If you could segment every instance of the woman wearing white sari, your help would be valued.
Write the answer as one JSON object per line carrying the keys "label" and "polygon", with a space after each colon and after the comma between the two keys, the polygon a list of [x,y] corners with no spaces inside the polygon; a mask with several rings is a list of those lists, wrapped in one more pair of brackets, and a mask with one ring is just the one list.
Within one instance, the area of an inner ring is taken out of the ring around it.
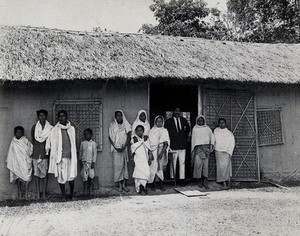
{"label": "woman wearing white sari", "polygon": [[160,187],[161,191],[166,191],[163,187],[163,183],[164,177],[163,170],[164,166],[166,166],[168,162],[168,158],[167,149],[168,148],[170,144],[170,140],[168,131],[164,127],[164,118],[161,116],[157,116],[154,121],[154,127],[150,130],[149,135],[149,140],[151,151],[151,156],[152,162],[150,166],[150,174],[149,183],[153,183],[152,190],[155,191],[156,189],[156,185],[155,183],[156,179],[160,181]]}
{"label": "woman wearing white sari", "polygon": [[232,175],[231,157],[233,153],[235,146],[235,140],[234,136],[231,131],[229,131],[226,127],[226,121],[224,118],[220,118],[219,121],[219,127],[218,127],[214,130],[215,142],[215,152],[216,160],[217,174],[216,179],[217,177],[217,182],[219,182],[223,183],[223,188],[228,189],[229,188],[230,178]]}
{"label": "woman wearing white sari", "polygon": [[192,153],[191,155],[192,159],[193,171],[193,178],[198,179],[199,181],[199,187],[202,188],[203,184],[206,189],[209,189],[208,184],[208,176],[209,170],[208,172],[209,156],[213,150],[214,144],[214,136],[211,129],[206,124],[204,116],[201,115],[196,118],[196,124],[192,131],[192,145],[191,149]]}
{"label": "woman wearing white sari", "polygon": [[125,187],[125,180],[128,179],[128,169],[127,165],[128,161],[128,154],[127,147],[130,141],[131,131],[131,126],[127,120],[124,114],[121,110],[117,110],[114,114],[113,120],[109,128],[109,140],[111,144],[111,150],[113,159],[114,177],[114,182],[118,183],[120,192],[124,191],[127,192],[130,190]]}
{"label": "woman wearing white sari", "polygon": [[150,125],[148,121],[148,117],[146,111],[144,110],[140,110],[138,113],[137,117],[132,126],[132,128],[133,132],[134,132],[137,126],[140,125],[144,127],[144,136],[146,140],[147,140],[150,129]]}
{"label": "woman wearing white sari", "polygon": [[134,168],[133,177],[135,181],[135,185],[137,193],[142,193],[143,191],[146,195],[147,194],[147,190],[146,185],[148,181],[150,176],[149,159],[149,154],[150,150],[149,141],[145,141],[143,133],[144,133],[144,127],[141,125],[139,125],[135,128],[133,137],[131,143],[131,150],[133,154]]}

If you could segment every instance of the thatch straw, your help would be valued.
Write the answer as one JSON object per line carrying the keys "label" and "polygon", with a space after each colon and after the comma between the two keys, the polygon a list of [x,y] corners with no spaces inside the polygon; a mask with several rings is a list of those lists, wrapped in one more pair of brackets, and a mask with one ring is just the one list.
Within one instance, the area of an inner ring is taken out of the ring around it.
{"label": "thatch straw", "polygon": [[81,32],[70,32],[59,30],[53,30],[41,28],[7,27],[2,26],[0,30],[0,81],[35,81],[64,79],[68,80],[75,79],[107,79],[122,78],[131,80],[155,78],[188,79],[212,79],[236,81],[268,82],[277,83],[300,83],[300,44],[259,44],[213,41],[203,39],[159,36],[112,34],[97,34]]}

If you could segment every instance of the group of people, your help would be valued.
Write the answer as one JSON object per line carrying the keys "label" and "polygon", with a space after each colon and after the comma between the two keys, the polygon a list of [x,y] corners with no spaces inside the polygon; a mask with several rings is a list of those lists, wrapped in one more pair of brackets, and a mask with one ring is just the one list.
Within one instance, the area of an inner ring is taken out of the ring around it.
{"label": "group of people", "polygon": [[[122,191],[128,192],[125,182],[128,178],[128,170],[127,165],[131,156],[134,167],[133,176],[137,193],[147,194],[147,185],[150,185],[151,190],[155,191],[158,183],[161,191],[165,191],[163,186],[164,176],[164,171],[169,159],[169,153],[173,164],[170,170],[170,177],[175,179],[176,173],[177,161],[179,164],[179,175],[180,185],[184,187],[187,142],[190,132],[190,127],[188,122],[181,114],[180,108],[176,108],[173,113],[172,117],[165,121],[164,116],[157,116],[154,120],[154,125],[151,129],[145,110],[140,110],[132,126],[128,122],[124,114],[121,110],[117,110],[114,115],[114,119],[109,128],[109,137],[113,159],[114,175],[114,181],[118,184],[120,193]],[[217,172],[217,182],[221,183],[225,189],[229,188],[229,184],[232,171],[231,168],[231,158],[235,145],[235,140],[233,134],[226,127],[226,121],[223,117],[219,119],[219,126],[213,132],[206,124],[204,116],[198,116],[196,120],[196,124],[192,130],[191,151],[191,161],[193,168],[193,177],[199,181],[199,187],[209,189],[208,182],[208,168],[210,153],[215,152]]]}
{"label": "group of people", "polygon": [[[38,121],[32,128],[31,134],[32,144],[24,135],[24,129],[21,125],[14,128],[14,136],[10,145],[7,157],[7,167],[10,171],[10,182],[15,182],[18,187],[18,197],[21,198],[21,184],[24,183],[25,187],[25,199],[28,199],[28,185],[32,178],[32,171],[35,178],[36,189],[38,200],[40,197],[40,191],[42,186],[42,198],[46,199],[47,177],[48,173],[54,174],[59,184],[62,194],[63,199],[67,200],[65,185],[68,181],[70,188],[70,197],[72,200],[74,193],[74,180],[77,175],[77,156],[75,128],[73,127],[68,119],[68,115],[66,111],[62,110],[58,112],[58,123],[53,127],[47,120],[48,111],[40,109],[37,113]],[[97,149],[96,144],[92,139],[93,133],[91,129],[85,129],[84,134],[85,140],[81,142],[79,154],[78,158],[81,164],[81,173],[84,183],[84,191],[90,192],[93,179],[95,175],[94,169],[97,155]]]}
{"label": "group of people", "polygon": [[[21,183],[25,184],[25,198],[28,199],[28,185],[32,177],[32,171],[35,178],[37,196],[39,200],[42,188],[42,198],[46,199],[47,177],[48,173],[54,174],[60,186],[63,199],[67,200],[65,185],[68,181],[70,188],[70,196],[72,200],[74,193],[74,180],[77,175],[77,161],[80,160],[81,174],[84,184],[84,192],[90,193],[93,180],[95,176],[95,165],[97,157],[97,147],[93,139],[93,131],[89,128],[84,131],[84,139],[81,143],[78,158],[77,157],[75,128],[71,124],[66,111],[62,110],[58,112],[58,123],[53,127],[47,120],[48,111],[40,109],[37,113],[38,121],[32,128],[31,132],[32,144],[24,135],[24,128],[20,126],[15,127],[14,136],[10,145],[7,157],[7,167],[10,171],[10,182],[15,182],[18,187],[18,196],[21,197]],[[176,172],[177,160],[179,164],[179,173],[180,185],[184,186],[187,142],[190,132],[190,126],[187,120],[181,116],[180,108],[175,108],[172,117],[165,121],[163,116],[157,116],[154,120],[154,125],[151,129],[146,110],[140,110],[134,123],[130,125],[125,115],[121,110],[117,110],[109,127],[109,138],[111,149],[114,174],[114,182],[118,184],[119,191],[129,192],[125,181],[129,178],[128,169],[128,162],[132,162],[134,167],[133,176],[137,193],[147,194],[148,184],[154,192],[158,186],[161,191],[165,191],[163,184],[166,167],[168,163],[170,154],[173,164],[170,173],[170,178],[176,178]],[[208,162],[210,154],[215,150],[217,173],[217,182],[221,182],[225,188],[228,188],[231,174],[231,158],[235,145],[234,135],[226,128],[226,121],[223,117],[219,121],[219,127],[212,131],[206,124],[204,116],[198,116],[194,127],[191,133],[191,161],[193,168],[193,177],[199,181],[199,186],[208,189]]]}

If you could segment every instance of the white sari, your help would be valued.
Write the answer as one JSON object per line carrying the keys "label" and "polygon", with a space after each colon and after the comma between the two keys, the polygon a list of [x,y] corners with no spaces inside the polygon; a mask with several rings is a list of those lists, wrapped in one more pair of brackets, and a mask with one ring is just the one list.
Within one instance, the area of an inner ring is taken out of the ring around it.
{"label": "white sari", "polygon": [[218,127],[214,130],[215,142],[215,154],[216,158],[217,176],[217,182],[220,182],[229,181],[231,176],[232,176],[232,168],[231,157],[233,153],[235,146],[235,139],[231,131],[230,131],[226,128],[222,129]]}
{"label": "white sari", "polygon": [[[122,113],[123,118],[123,122],[122,124],[118,124],[116,119],[114,115],[114,119],[110,125],[109,130],[109,136],[116,148],[121,148],[126,144],[128,136],[128,134],[131,130],[131,126],[127,120],[123,112],[119,110],[118,111]],[[128,170],[127,166],[128,158],[128,152],[127,147],[125,148],[123,152],[118,152],[111,144],[111,150],[113,159],[114,177],[114,182],[118,182],[128,178]]]}
{"label": "white sari", "polygon": [[158,159],[158,155],[162,150],[164,143],[167,143],[169,148],[170,144],[170,140],[168,131],[163,126],[161,127],[157,127],[156,122],[158,118],[162,118],[164,122],[164,118],[162,116],[157,116],[154,121],[154,127],[150,130],[149,135],[149,140],[150,146],[154,160],[152,162],[150,166],[150,174],[149,183],[153,183],[155,180],[156,175],[160,180],[164,181],[163,167],[167,165],[168,161],[168,152],[166,149],[166,152],[160,160]]}
{"label": "white sari", "polygon": [[140,185],[146,187],[146,185],[149,179],[150,175],[150,170],[148,162],[149,158],[148,153],[149,148],[150,150],[149,141],[145,142],[143,138],[141,138],[136,135],[135,136],[138,140],[138,142],[134,143],[132,139],[131,149],[133,154],[134,152],[134,161],[135,165],[133,175],[134,180],[135,178],[135,183],[136,191],[139,192]]}

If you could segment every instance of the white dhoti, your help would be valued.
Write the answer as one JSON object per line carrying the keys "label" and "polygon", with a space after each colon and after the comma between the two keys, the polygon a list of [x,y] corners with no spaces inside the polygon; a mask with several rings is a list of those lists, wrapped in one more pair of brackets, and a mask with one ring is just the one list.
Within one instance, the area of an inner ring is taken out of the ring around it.
{"label": "white dhoti", "polygon": [[58,183],[63,184],[64,184],[69,181],[73,181],[75,178],[76,177],[71,177],[71,158],[62,158],[61,162],[58,164],[57,165],[57,171],[58,175],[57,177]]}

